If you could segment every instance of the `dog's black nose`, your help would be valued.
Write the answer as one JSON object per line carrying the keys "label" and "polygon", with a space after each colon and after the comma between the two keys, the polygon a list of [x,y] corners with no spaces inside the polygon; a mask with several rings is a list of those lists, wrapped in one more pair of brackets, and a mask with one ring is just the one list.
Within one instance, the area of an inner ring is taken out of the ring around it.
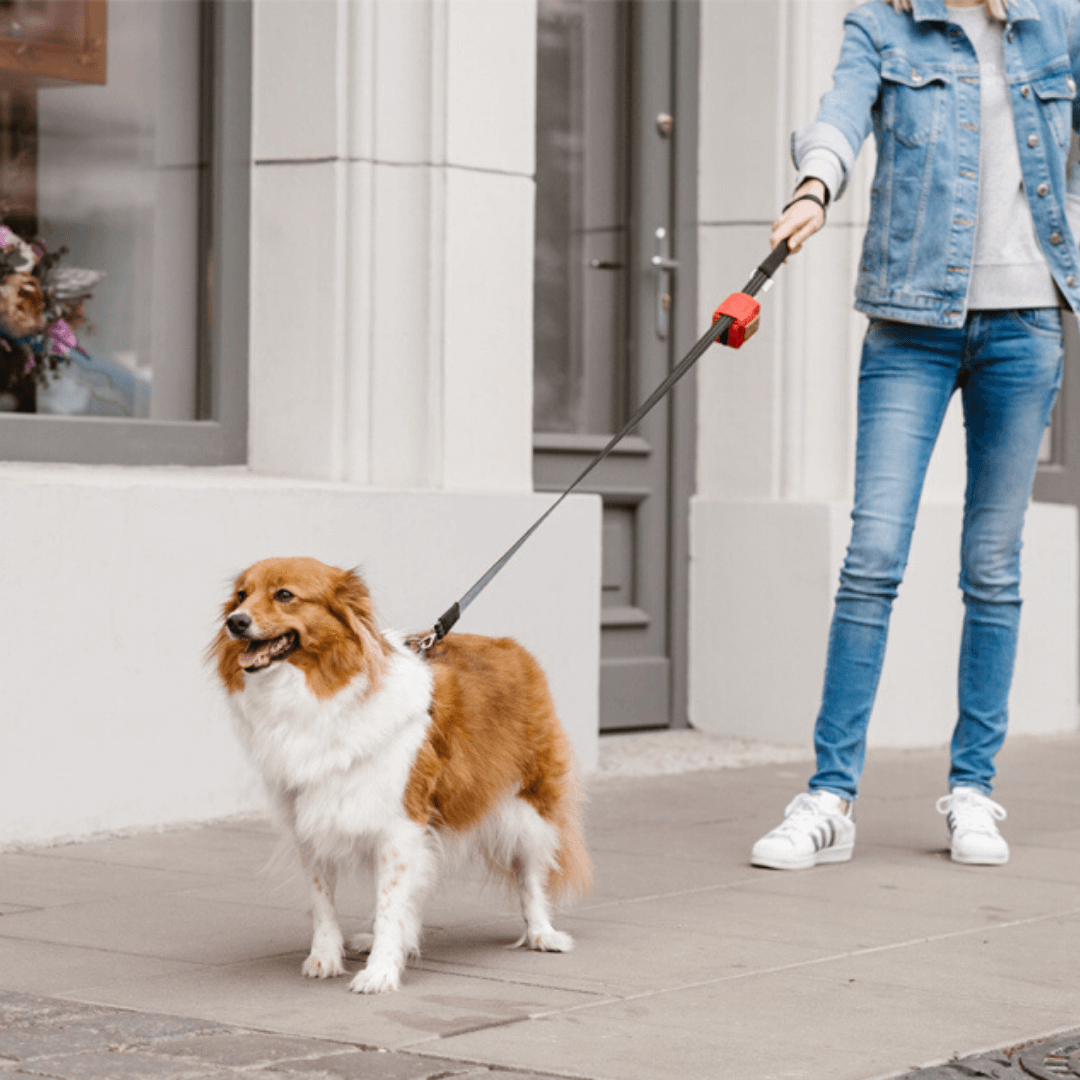
{"label": "dog's black nose", "polygon": [[235,636],[243,636],[248,630],[252,623],[252,618],[247,612],[235,612],[226,619],[226,626],[229,632]]}

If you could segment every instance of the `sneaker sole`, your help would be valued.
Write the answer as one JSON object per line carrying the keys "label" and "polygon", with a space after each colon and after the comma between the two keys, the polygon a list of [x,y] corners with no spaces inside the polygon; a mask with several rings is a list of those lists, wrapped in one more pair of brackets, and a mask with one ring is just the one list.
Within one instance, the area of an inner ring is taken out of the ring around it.
{"label": "sneaker sole", "polygon": [[851,860],[853,853],[853,843],[849,845],[833,847],[821,850],[813,855],[801,860],[785,860],[759,856],[752,856],[751,865],[764,868],[782,870],[799,870],[808,869],[820,864],[839,863]]}
{"label": "sneaker sole", "polygon": [[989,866],[998,866],[1007,864],[1009,861],[1009,854],[1007,853],[1003,856],[965,856],[954,852],[950,852],[952,861],[962,865]]}

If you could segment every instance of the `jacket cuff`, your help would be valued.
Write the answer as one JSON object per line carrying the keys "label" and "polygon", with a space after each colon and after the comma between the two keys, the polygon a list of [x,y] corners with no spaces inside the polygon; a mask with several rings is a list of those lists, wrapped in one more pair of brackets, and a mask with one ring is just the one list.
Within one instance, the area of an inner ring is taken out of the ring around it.
{"label": "jacket cuff", "polygon": [[814,176],[821,180],[829,190],[830,201],[835,202],[842,196],[855,163],[855,154],[843,133],[831,124],[818,121],[796,131],[792,136],[792,156],[798,175],[798,184],[808,176]]}

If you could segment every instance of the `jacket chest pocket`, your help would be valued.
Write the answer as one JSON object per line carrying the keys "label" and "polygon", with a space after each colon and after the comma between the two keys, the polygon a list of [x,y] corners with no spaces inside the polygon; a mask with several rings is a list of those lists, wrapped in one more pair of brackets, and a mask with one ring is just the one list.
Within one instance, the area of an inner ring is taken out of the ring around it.
{"label": "jacket chest pocket", "polygon": [[1059,146],[1065,148],[1068,144],[1071,138],[1073,105],[1076,92],[1076,84],[1068,70],[1059,70],[1031,82],[1041,110]]}
{"label": "jacket chest pocket", "polygon": [[908,60],[893,58],[884,60],[882,66],[881,111],[883,127],[905,146],[914,147],[924,144],[941,129],[945,110],[949,84],[948,75],[913,66]]}

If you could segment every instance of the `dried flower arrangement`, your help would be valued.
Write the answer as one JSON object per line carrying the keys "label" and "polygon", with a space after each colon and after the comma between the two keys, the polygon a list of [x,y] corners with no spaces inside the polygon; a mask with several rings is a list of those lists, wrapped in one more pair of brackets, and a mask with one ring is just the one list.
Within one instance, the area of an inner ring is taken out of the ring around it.
{"label": "dried flower arrangement", "polygon": [[81,352],[74,330],[85,323],[84,302],[91,297],[91,289],[105,276],[103,272],[64,266],[61,259],[69,252],[65,246],[51,253],[40,239],[26,241],[5,224],[0,224],[0,394],[12,394],[21,399],[37,386],[46,384],[52,374],[71,351]]}

